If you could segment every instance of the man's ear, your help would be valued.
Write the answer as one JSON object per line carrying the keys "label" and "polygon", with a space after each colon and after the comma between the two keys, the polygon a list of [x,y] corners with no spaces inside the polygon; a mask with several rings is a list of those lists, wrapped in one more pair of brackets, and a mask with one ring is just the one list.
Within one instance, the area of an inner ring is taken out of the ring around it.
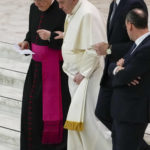
{"label": "man's ear", "polygon": [[135,26],[131,23],[129,23],[129,30],[132,31],[133,30],[133,26]]}

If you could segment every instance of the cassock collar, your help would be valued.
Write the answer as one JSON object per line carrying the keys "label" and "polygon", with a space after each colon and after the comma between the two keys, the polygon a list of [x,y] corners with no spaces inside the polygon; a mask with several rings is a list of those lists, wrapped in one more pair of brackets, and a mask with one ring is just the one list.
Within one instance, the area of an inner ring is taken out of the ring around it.
{"label": "cassock collar", "polygon": [[80,6],[82,2],[82,0],[79,0],[73,9],[70,15],[74,15],[76,13]]}

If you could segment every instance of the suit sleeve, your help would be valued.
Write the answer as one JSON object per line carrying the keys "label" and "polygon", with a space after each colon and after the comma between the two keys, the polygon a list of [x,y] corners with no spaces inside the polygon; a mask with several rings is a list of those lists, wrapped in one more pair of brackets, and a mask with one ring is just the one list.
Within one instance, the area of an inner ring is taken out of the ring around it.
{"label": "suit sleeve", "polygon": [[150,71],[150,50],[149,52],[150,47],[149,49],[148,47],[144,49],[139,52],[134,56],[133,57],[130,63],[126,66],[125,65],[125,69],[120,71],[113,77],[113,81],[112,83],[113,87],[123,86],[126,85],[138,77],[139,77],[143,78],[142,77],[146,72]]}
{"label": "suit sleeve", "polygon": [[128,52],[130,48],[133,43],[133,42],[130,41],[130,42],[123,43],[113,44],[111,50],[112,52],[110,56],[109,55],[110,59],[110,62],[115,62],[119,60],[121,57],[122,59],[124,55]]}

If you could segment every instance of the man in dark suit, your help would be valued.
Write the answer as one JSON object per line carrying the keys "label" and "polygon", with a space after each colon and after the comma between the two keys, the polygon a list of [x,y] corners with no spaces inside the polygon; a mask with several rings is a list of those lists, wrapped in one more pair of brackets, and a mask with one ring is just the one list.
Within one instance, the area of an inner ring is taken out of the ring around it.
{"label": "man in dark suit", "polygon": [[[116,63],[110,64],[109,69],[109,73],[112,78],[112,82],[113,90],[111,106],[111,114],[113,121],[112,131],[113,145],[113,150],[138,150],[143,139],[144,133],[147,126],[150,121],[150,33],[148,29],[148,15],[143,10],[139,9],[133,9],[127,14],[126,21],[126,26],[128,34],[130,38],[135,43],[129,44],[130,49],[126,55]],[[135,80],[139,80],[139,84],[135,85],[129,84]],[[145,150],[149,150],[148,146]],[[121,48],[124,49],[124,47]]]}
{"label": "man in dark suit", "polygon": [[[111,130],[112,128],[112,119],[110,113],[110,109],[112,93],[113,92],[112,85],[112,79],[109,77],[108,72],[108,67],[110,63],[116,61],[120,58],[124,56],[128,49],[128,47],[126,44],[128,42],[130,42],[125,26],[125,18],[128,12],[134,8],[140,8],[147,12],[147,8],[145,2],[142,0],[113,0],[110,6],[107,24],[107,33],[108,43],[110,44],[105,43],[101,43],[94,46],[96,50],[99,55],[106,55],[105,62],[105,66],[103,76],[100,84],[101,86],[98,99],[96,108],[95,113],[98,118]],[[144,142],[143,142],[141,150],[143,150],[148,145]],[[110,46],[108,46],[111,45],[111,52],[109,48]],[[123,46],[123,42],[125,45]],[[121,48],[124,47],[125,48],[123,49]]]}
{"label": "man in dark suit", "polygon": [[[99,55],[106,55],[104,72],[101,81],[101,86],[100,90],[96,109],[95,113],[98,118],[111,130],[112,120],[110,114],[110,107],[112,92],[112,81],[110,77],[108,75],[108,67],[111,62],[116,61],[120,58],[126,53],[128,49],[123,50],[120,48],[120,44],[122,47],[122,43],[126,43],[130,41],[125,26],[125,18],[127,14],[131,9],[136,8],[140,8],[147,12],[147,8],[146,5],[143,0],[113,0],[112,4],[111,2],[108,18],[107,25],[107,33],[108,43],[110,44],[105,43],[101,43],[94,46],[95,49]],[[111,45],[111,51],[107,48]]]}

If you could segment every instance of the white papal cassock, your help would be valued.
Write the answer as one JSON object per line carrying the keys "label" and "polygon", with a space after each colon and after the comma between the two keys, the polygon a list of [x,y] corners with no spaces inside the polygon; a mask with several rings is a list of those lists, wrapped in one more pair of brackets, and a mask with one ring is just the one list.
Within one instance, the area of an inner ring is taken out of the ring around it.
{"label": "white papal cassock", "polygon": [[[94,114],[99,90],[99,85],[104,66],[104,58],[97,56],[96,52],[92,48],[94,44],[101,42],[106,42],[106,36],[104,19],[96,8],[91,3],[86,0],[80,0],[74,8],[71,14],[67,15],[65,23],[65,27],[64,40],[62,48],[62,52],[64,61],[63,68],[66,73],[69,77],[69,86],[71,97],[72,98],[70,107],[68,113],[67,120],[64,127],[68,129],[68,150],[111,150],[112,145],[111,144],[110,132],[108,131],[100,121],[98,121]],[[85,76],[85,77],[79,85],[75,84],[73,80],[74,77],[78,72]]]}

